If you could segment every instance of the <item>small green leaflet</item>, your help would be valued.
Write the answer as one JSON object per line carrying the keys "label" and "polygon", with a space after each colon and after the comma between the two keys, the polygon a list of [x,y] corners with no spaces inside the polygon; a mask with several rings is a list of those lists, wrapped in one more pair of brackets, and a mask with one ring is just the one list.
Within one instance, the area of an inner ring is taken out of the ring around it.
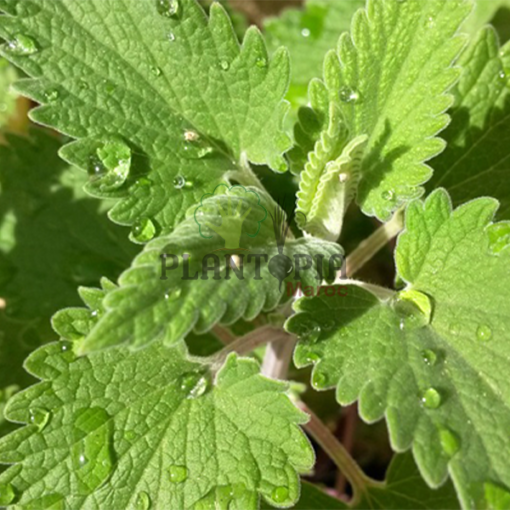
{"label": "small green leaflet", "polygon": [[282,153],[289,148],[290,140],[279,128],[288,106],[282,100],[288,86],[289,66],[286,50],[277,51],[269,60],[262,36],[256,28],[249,29],[240,47],[227,14],[219,4],[211,5],[209,19],[195,0],[123,0],[115,3],[90,0],[73,0],[22,2],[0,0],[0,7],[9,14],[0,18],[0,35],[7,40],[0,52],[35,79],[20,81],[16,89],[44,105],[30,113],[33,119],[80,139],[61,150],[61,155],[70,162],[88,170],[93,177],[89,191],[98,196],[118,199],[109,215],[117,223],[136,226],[150,219],[160,231],[167,232],[182,219],[186,210],[206,192],[233,175],[239,180],[247,179],[244,160],[259,164],[266,163],[279,172],[287,169]]}
{"label": "small green leaflet", "polygon": [[408,286],[391,300],[382,300],[363,288],[353,285],[348,287],[347,297],[325,296],[300,300],[296,305],[297,315],[288,320],[288,329],[302,338],[294,354],[297,366],[313,364],[312,384],[319,389],[337,386],[337,399],[343,406],[359,399],[361,417],[370,422],[386,417],[393,449],[401,452],[411,447],[421,472],[428,484],[437,488],[450,473],[464,508],[485,508],[485,485],[491,484],[507,491],[510,486],[510,475],[503,452],[510,449],[510,386],[508,378],[510,315],[510,293],[507,276],[510,259],[510,224],[491,222],[499,203],[493,199],[477,199],[452,211],[449,197],[444,190],[437,190],[425,202],[415,201],[408,206],[405,231],[399,238],[396,256],[398,274]]}
{"label": "small green leaflet", "polygon": [[264,20],[264,31],[269,49],[275,51],[281,46],[288,48],[291,60],[291,82],[287,97],[294,106],[304,105],[307,101],[306,97],[309,82],[314,78],[321,76],[324,56],[328,50],[336,46],[341,33],[349,30],[351,19],[355,11],[364,6],[364,0],[307,0],[303,9],[285,9],[280,16]]}
{"label": "small green leaflet", "polygon": [[317,487],[307,482],[303,483],[299,502],[293,508],[297,510],[339,510],[356,509],[407,510],[430,509],[446,510],[459,508],[455,491],[450,481],[437,490],[430,489],[422,479],[414,462],[411,454],[395,455],[388,469],[385,486],[369,488],[360,503],[354,506],[349,505],[344,502],[327,495]]}
{"label": "small green leaflet", "polygon": [[[276,243],[274,227],[279,231],[285,222],[271,219],[283,214],[267,195],[253,188],[220,186],[216,194],[206,197],[200,206],[190,209],[188,218],[177,227],[172,234],[151,241],[119,280],[120,288],[109,293],[104,302],[106,313],[81,345],[82,353],[126,342],[135,348],[163,338],[168,345],[182,339],[193,329],[198,333],[205,333],[218,323],[231,324],[241,318],[252,320],[262,312],[276,308],[285,292],[285,280],[294,282],[294,276],[300,276],[304,285],[317,287],[321,280],[314,265],[307,267],[305,262],[300,263],[302,268],[298,275],[293,267],[293,257],[298,254],[319,257],[319,267],[329,268],[332,255],[336,257],[335,267],[341,267],[342,250],[338,245],[312,238],[300,239],[287,239],[283,246]],[[243,270],[243,279],[237,279],[234,267],[239,271]],[[163,274],[162,265],[172,268]],[[230,249],[237,243],[238,250]],[[169,255],[163,260],[161,254]]]}
{"label": "small green leaflet", "polygon": [[364,150],[367,140],[367,136],[359,136],[347,144],[348,132],[343,122],[338,108],[333,104],[330,112],[327,130],[322,133],[315,146],[314,152],[310,153],[307,164],[301,175],[297,204],[297,219],[301,228],[318,237],[332,241],[336,241],[339,237],[342,229],[343,219],[347,209],[355,195],[360,176],[360,169]]}
{"label": "small green leaflet", "polygon": [[447,124],[449,119],[445,112],[452,102],[452,97],[447,93],[458,78],[459,70],[451,66],[464,45],[465,38],[456,34],[460,25],[469,12],[471,4],[464,0],[408,0],[401,2],[390,0],[369,0],[366,9],[355,13],[350,34],[342,34],[336,51],[327,54],[324,66],[324,84],[330,101],[340,106],[352,139],[364,135],[369,136],[358,189],[357,200],[364,213],[385,221],[403,204],[421,195],[423,190],[420,186],[430,178],[433,171],[424,163],[444,150],[444,142],[436,136]]}
{"label": "small green leaflet", "polygon": [[501,201],[500,218],[510,219],[510,152],[509,148],[510,136],[510,43],[500,49],[495,31],[490,27],[486,27],[478,33],[476,38],[461,58],[460,63],[463,68],[461,79],[455,90],[456,99],[452,114],[452,123],[444,133],[444,137],[447,142],[447,149],[432,162],[435,174],[427,186],[431,190],[438,186],[443,186],[449,191],[455,204],[484,195],[494,196]]}
{"label": "small green leaflet", "polygon": [[31,424],[0,440],[0,460],[16,464],[0,476],[0,487],[11,486],[17,499],[11,501],[26,508],[41,508],[60,501],[61,506],[75,508],[229,508],[242,510],[257,509],[259,496],[278,506],[290,506],[299,496],[299,473],[310,469],[314,461],[313,449],[298,426],[308,418],[293,405],[286,395],[286,384],[261,377],[256,361],[231,355],[213,380],[207,366],[187,361],[182,349],[168,349],[157,343],[144,350],[133,352],[125,348],[115,349],[76,359],[70,343],[58,342],[41,348],[27,359],[26,368],[44,381],[11,398],[6,411],[8,419]]}
{"label": "small green leaflet", "polygon": [[17,74],[13,67],[5,60],[0,58],[0,128],[2,128],[6,125],[9,118],[15,108],[16,94],[11,91],[11,85],[17,78]]}

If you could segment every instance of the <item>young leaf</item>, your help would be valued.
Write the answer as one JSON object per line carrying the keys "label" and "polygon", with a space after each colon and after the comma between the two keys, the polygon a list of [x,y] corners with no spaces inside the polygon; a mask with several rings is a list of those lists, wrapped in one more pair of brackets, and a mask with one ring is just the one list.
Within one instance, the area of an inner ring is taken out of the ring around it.
{"label": "young leaf", "polygon": [[31,424],[0,440],[0,460],[16,464],[0,476],[0,487],[11,487],[16,505],[32,508],[45,508],[56,503],[67,508],[228,508],[242,510],[257,509],[260,495],[279,508],[291,506],[299,497],[299,473],[310,469],[314,460],[313,450],[298,425],[306,422],[306,415],[295,407],[286,395],[286,384],[261,377],[256,361],[231,355],[212,381],[212,375],[205,365],[187,361],[181,349],[168,349],[157,343],[144,350],[133,352],[124,348],[110,350],[77,359],[67,342],[59,342],[44,347],[32,354],[26,363],[27,369],[44,381],[12,398],[7,407],[8,419]]}
{"label": "young leaf", "polygon": [[447,148],[432,164],[434,168],[434,175],[428,185],[431,190],[440,185],[448,189],[455,204],[484,195],[494,196],[501,201],[500,218],[510,219],[510,184],[508,178],[510,168],[508,143],[510,139],[510,130],[508,119],[510,112],[510,43],[500,49],[495,31],[489,26],[478,32],[476,39],[462,56],[460,62],[463,68],[461,79],[455,91],[456,100],[452,113],[452,123],[444,133],[444,137],[447,142]]}
{"label": "young leaf", "polygon": [[447,93],[457,79],[460,71],[452,66],[464,44],[465,38],[455,34],[470,8],[469,2],[462,0],[399,1],[389,0],[370,0],[365,10],[358,11],[353,17],[351,33],[342,35],[337,50],[327,54],[324,66],[324,83],[331,101],[340,107],[352,138],[364,135],[369,136],[358,189],[357,200],[365,213],[387,221],[398,207],[423,193],[421,186],[431,177],[431,169],[424,163],[444,150],[444,142],[436,136],[446,126],[449,119],[445,112],[452,103],[452,97]]}
{"label": "young leaf", "polygon": [[[312,238],[302,239],[286,239],[284,217],[282,211],[271,202],[268,196],[250,188],[235,186],[229,189],[216,190],[219,194],[206,197],[169,236],[159,238],[150,243],[119,280],[120,288],[109,293],[105,300],[106,313],[80,347],[83,352],[127,342],[132,346],[139,347],[158,339],[164,339],[168,345],[182,339],[193,329],[200,334],[206,332],[219,322],[231,324],[241,318],[252,320],[262,311],[272,310],[279,304],[285,290],[283,284],[285,279],[302,279],[304,285],[317,286],[321,279],[315,267],[315,262],[319,263],[319,270],[329,269],[331,261],[338,270],[342,262],[342,250],[338,245]],[[273,216],[269,221],[267,210]]]}
{"label": "young leaf", "polygon": [[127,238],[125,231],[108,220],[104,212],[109,204],[88,198],[82,190],[85,180],[77,169],[70,167],[60,160],[57,153],[62,142],[41,130],[33,130],[30,139],[9,135],[9,146],[0,146],[0,182],[2,190],[0,209],[0,297],[6,301],[6,315],[33,322],[33,326],[43,338],[50,339],[49,319],[58,309],[80,302],[75,289],[80,285],[95,285],[103,275],[114,279],[131,262],[138,250]]}
{"label": "young leaf", "polygon": [[294,355],[297,366],[315,364],[311,382],[319,389],[337,386],[337,400],[345,405],[359,399],[361,417],[370,422],[386,416],[393,448],[402,452],[411,446],[421,472],[429,485],[438,487],[450,472],[464,508],[484,508],[484,484],[490,483],[509,491],[510,477],[506,460],[500,453],[510,449],[510,385],[506,376],[509,356],[510,300],[507,275],[510,259],[510,229],[507,223],[491,224],[498,202],[492,199],[478,199],[452,211],[448,195],[439,189],[424,202],[416,201],[409,205],[406,220],[406,231],[400,236],[396,253],[397,270],[408,287],[389,300],[380,299],[367,290],[353,285],[348,287],[347,296],[323,296],[300,300],[296,305],[297,315],[288,320],[288,330],[303,337]]}
{"label": "young leaf", "polygon": [[218,4],[211,5],[209,19],[195,0],[126,0],[114,5],[107,2],[65,0],[54,2],[39,0],[30,3],[1,0],[0,5],[9,15],[0,17],[0,35],[9,40],[0,52],[35,79],[18,82],[17,90],[45,105],[31,112],[32,119],[80,139],[62,150],[61,155],[72,163],[88,169],[92,176],[89,192],[119,200],[109,214],[119,224],[133,225],[150,219],[161,231],[168,231],[183,218],[184,212],[205,193],[234,173],[239,181],[247,178],[241,161],[244,157],[256,164],[266,163],[279,172],[287,169],[282,153],[289,149],[289,138],[279,130],[286,106],[282,100],[287,88],[289,68],[287,54],[282,49],[269,60],[262,36],[255,28],[249,29],[240,47],[225,10]]}
{"label": "young leaf", "polygon": [[287,97],[293,104],[298,106],[306,103],[306,98],[308,85],[311,80],[321,75],[324,56],[328,50],[335,47],[342,32],[349,30],[351,20],[355,11],[364,6],[364,0],[307,0],[303,9],[286,9],[279,17],[269,18],[264,21],[264,30],[269,49],[275,52],[281,45],[289,49],[292,70],[290,87]]}

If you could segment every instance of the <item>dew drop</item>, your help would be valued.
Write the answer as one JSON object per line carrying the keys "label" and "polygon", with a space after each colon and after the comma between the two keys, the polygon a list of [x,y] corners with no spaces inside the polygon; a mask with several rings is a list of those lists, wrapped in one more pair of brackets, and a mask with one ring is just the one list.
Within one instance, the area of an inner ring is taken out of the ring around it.
{"label": "dew drop", "polygon": [[13,487],[12,484],[8,483],[6,484],[0,484],[0,506],[6,506],[8,505],[14,500],[15,496],[15,492]]}
{"label": "dew drop", "polygon": [[311,35],[311,31],[307,28],[303,28],[301,31],[301,35],[306,38],[307,38]]}
{"label": "dew drop", "polygon": [[204,374],[200,372],[191,372],[185,374],[181,377],[179,382],[180,388],[186,395],[186,398],[191,399],[195,399],[200,397],[205,394],[209,387],[209,381],[208,377]]}
{"label": "dew drop", "polygon": [[321,329],[325,331],[330,331],[334,329],[336,325],[337,324],[335,319],[331,318],[328,318],[321,321]]}
{"label": "dew drop", "polygon": [[116,189],[124,184],[130,172],[132,153],[130,148],[123,142],[117,139],[110,139],[97,149],[96,154],[91,157],[89,167],[89,174],[91,177],[91,185],[96,188],[102,191],[108,191]]}
{"label": "dew drop", "polygon": [[394,192],[391,190],[386,190],[381,193],[381,195],[382,199],[386,201],[392,201],[394,198]]}
{"label": "dew drop", "polygon": [[453,457],[457,453],[460,448],[459,440],[457,436],[450,430],[446,428],[440,428],[439,431],[440,443],[443,450],[448,457]]}
{"label": "dew drop", "polygon": [[267,67],[267,59],[265,58],[258,58],[256,61],[256,66],[260,68],[263,68]]}
{"label": "dew drop", "polygon": [[9,53],[15,55],[24,56],[31,55],[39,51],[37,44],[34,39],[28,36],[21,34],[17,34],[8,42],[6,47]]}
{"label": "dew drop", "polygon": [[59,98],[59,94],[58,90],[54,89],[45,92],[45,97],[46,101],[50,102],[54,102],[55,101]]}
{"label": "dew drop", "polygon": [[434,388],[430,386],[422,395],[421,400],[422,404],[425,408],[432,409],[437,409],[441,404],[441,396],[438,391]]}
{"label": "dew drop", "polygon": [[340,173],[339,176],[339,181],[342,183],[344,183],[348,181],[350,177],[348,173]]}
{"label": "dew drop", "polygon": [[437,361],[437,357],[436,353],[432,350],[428,349],[422,351],[422,356],[423,360],[426,364],[430,366],[434,366],[435,365]]}
{"label": "dew drop", "polygon": [[182,289],[180,288],[178,288],[172,291],[167,291],[165,294],[165,299],[168,301],[177,301],[180,297],[182,293]]}
{"label": "dew drop", "polygon": [[322,372],[314,371],[312,375],[312,384],[315,388],[320,389],[324,388],[327,384],[328,383],[328,379],[326,375]]}
{"label": "dew drop", "polygon": [[49,411],[43,408],[29,408],[29,423],[37,426],[40,432],[44,429],[49,422],[51,415]]}
{"label": "dew drop", "polygon": [[173,483],[180,483],[184,482],[187,478],[188,474],[188,471],[186,467],[181,465],[172,465],[168,470],[170,481]]}
{"label": "dew drop", "polygon": [[502,80],[506,79],[506,74],[504,70],[502,70],[498,73],[498,77]]}
{"label": "dew drop", "polygon": [[182,175],[178,175],[173,181],[174,188],[176,189],[180,189],[184,188],[186,184],[186,180]]}
{"label": "dew drop", "polygon": [[173,32],[169,32],[167,36],[167,40],[171,42],[174,42],[176,39],[176,37],[174,33]]}
{"label": "dew drop", "polygon": [[476,335],[478,340],[484,342],[482,341],[487,341],[491,339],[492,337],[492,329],[487,325],[480,325],[477,330]]}
{"label": "dew drop", "polygon": [[161,76],[162,72],[161,68],[160,68],[156,66],[151,66],[150,69],[152,74],[157,77]]}
{"label": "dew drop", "polygon": [[230,67],[230,65],[228,61],[226,60],[221,60],[220,62],[220,66],[223,71],[227,71]]}
{"label": "dew drop", "polygon": [[151,186],[152,185],[152,181],[149,178],[144,177],[137,179],[137,181],[135,183],[136,187],[139,188],[146,188]]}
{"label": "dew drop", "polygon": [[136,510],[149,510],[150,506],[151,506],[151,502],[149,494],[147,492],[141,491],[143,492],[138,493],[135,505]]}
{"label": "dew drop", "polygon": [[112,440],[112,419],[104,409],[97,407],[78,409],[73,418],[71,458],[74,473],[77,481],[77,493],[83,495],[88,495],[103,485],[110,477],[113,471]]}
{"label": "dew drop", "polygon": [[158,13],[163,16],[170,18],[175,18],[179,16],[180,12],[180,0],[156,0],[156,5]]}
{"label": "dew drop", "polygon": [[313,364],[317,363],[320,359],[320,357],[317,353],[313,352],[307,352],[305,356],[305,361],[309,364]]}
{"label": "dew drop", "polygon": [[272,490],[271,498],[274,502],[278,503],[282,503],[286,501],[288,499],[289,495],[289,491],[287,487],[283,486],[279,486]]}
{"label": "dew drop", "polygon": [[301,322],[299,335],[301,339],[309,343],[315,343],[320,337],[321,332],[321,328],[319,324],[313,320],[309,319],[306,319]]}
{"label": "dew drop", "polygon": [[61,341],[60,344],[60,350],[63,352],[67,352],[72,351],[72,343],[67,341]]}
{"label": "dew drop", "polygon": [[358,101],[359,101],[359,93],[350,87],[346,86],[342,87],[339,93],[340,100],[346,103],[354,103]]}
{"label": "dew drop", "polygon": [[148,218],[141,218],[133,225],[130,236],[131,240],[137,243],[146,243],[152,239],[153,239],[156,233],[156,229],[154,223]]}
{"label": "dew drop", "polygon": [[431,29],[435,27],[435,21],[433,17],[431,16],[427,18],[426,27],[429,29]]}
{"label": "dew drop", "polygon": [[412,330],[427,326],[431,321],[433,308],[431,299],[425,294],[411,289],[398,292],[392,303],[393,309],[400,318],[400,329]]}

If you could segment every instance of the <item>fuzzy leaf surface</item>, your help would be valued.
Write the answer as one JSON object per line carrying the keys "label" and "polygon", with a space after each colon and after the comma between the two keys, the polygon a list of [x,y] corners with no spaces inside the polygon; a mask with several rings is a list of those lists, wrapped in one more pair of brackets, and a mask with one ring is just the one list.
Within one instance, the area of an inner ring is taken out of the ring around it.
{"label": "fuzzy leaf surface", "polygon": [[[94,350],[126,342],[133,347],[139,347],[158,339],[164,339],[169,344],[182,340],[192,329],[198,333],[206,333],[217,323],[232,324],[241,318],[252,320],[262,312],[276,308],[286,290],[285,281],[294,281],[299,275],[304,285],[318,286],[320,280],[315,266],[305,262],[318,255],[324,255],[323,262],[328,270],[331,255],[336,257],[336,268],[341,266],[342,250],[338,245],[313,238],[286,239],[283,247],[277,244],[273,222],[269,216],[280,210],[271,202],[268,196],[252,188],[235,186],[219,190],[208,197],[197,207],[190,209],[188,218],[169,235],[151,241],[119,280],[120,288],[109,293],[104,302],[106,313],[82,344],[83,351]],[[297,276],[294,255],[302,255],[301,270]],[[243,271],[241,280],[235,275],[232,265]],[[228,244],[237,242],[238,250],[229,248]],[[173,268],[163,274],[162,265]],[[167,258],[163,261],[161,254],[166,254]]]}
{"label": "fuzzy leaf surface", "polygon": [[[346,296],[324,296],[300,300],[296,306],[298,314],[289,320],[287,329],[303,337],[294,355],[297,366],[315,364],[311,382],[320,389],[337,386],[337,399],[343,406],[359,400],[360,415],[371,423],[386,416],[392,447],[397,451],[412,449],[420,471],[429,485],[437,488],[450,473],[464,508],[478,508],[491,503],[484,501],[487,483],[507,490],[510,485],[509,460],[500,454],[510,448],[510,386],[506,375],[510,356],[510,299],[507,278],[510,256],[510,228],[507,223],[491,224],[498,205],[494,199],[478,199],[452,211],[449,197],[444,190],[438,190],[424,202],[416,201],[408,207],[405,232],[400,236],[396,253],[397,269],[407,288],[391,300],[385,300],[358,286],[350,286]],[[317,324],[323,333],[316,342],[305,339]],[[415,296],[410,305],[402,296]]]}
{"label": "fuzzy leaf surface", "polygon": [[225,179],[228,173],[240,171],[242,157],[282,172],[287,168],[282,155],[289,147],[289,138],[279,130],[287,106],[281,101],[287,89],[289,68],[287,54],[283,49],[269,59],[261,34],[255,28],[249,29],[240,47],[227,14],[219,4],[212,5],[209,19],[195,0],[157,1],[147,0],[88,0],[77,2],[73,0],[17,2],[0,0],[0,8],[9,14],[0,18],[0,35],[16,46],[22,36],[22,42],[31,41],[29,54],[11,51],[8,43],[0,51],[34,79],[18,82],[17,90],[44,105],[30,114],[35,121],[51,126],[79,140],[64,148],[61,153],[64,158],[80,167],[95,171],[94,159],[111,137],[122,140],[132,152],[131,168],[125,181],[115,189],[90,189],[92,194],[119,199],[109,214],[114,221],[127,226],[149,217],[161,231],[169,231],[182,219],[187,208]]}
{"label": "fuzzy leaf surface", "polygon": [[213,380],[206,366],[188,361],[180,348],[169,349],[156,342],[144,350],[133,352],[125,348],[113,349],[81,358],[74,356],[70,342],[58,342],[39,349],[26,361],[26,368],[43,381],[12,398],[5,412],[10,420],[26,423],[36,411],[48,413],[47,421],[31,424],[0,440],[0,460],[15,464],[0,476],[0,484],[11,484],[16,494],[16,504],[36,508],[44,508],[53,504],[73,508],[136,508],[147,500],[153,508],[229,508],[241,510],[257,509],[260,495],[277,506],[290,506],[299,496],[299,473],[310,469],[314,460],[313,450],[298,425],[306,421],[306,415],[297,409],[286,395],[286,384],[261,377],[256,361],[231,355]]}
{"label": "fuzzy leaf surface", "polygon": [[432,162],[434,169],[434,176],[428,184],[429,190],[442,185],[448,190],[456,205],[483,195],[493,196],[501,201],[498,217],[510,220],[510,185],[508,177],[510,170],[510,87],[510,43],[500,48],[496,32],[489,26],[479,32],[467,51],[463,54],[459,62],[463,69],[461,78],[455,90],[455,103],[451,113],[453,122],[444,133],[447,146],[444,152]]}
{"label": "fuzzy leaf surface", "polygon": [[452,66],[466,41],[464,37],[456,35],[460,25],[471,9],[469,2],[462,0],[443,1],[439,0],[424,1],[412,0],[401,2],[390,0],[369,0],[366,9],[355,12],[350,33],[342,34],[336,52],[332,51],[326,56],[324,67],[324,84],[316,84],[315,88],[323,88],[331,101],[340,106],[352,138],[364,135],[369,136],[358,189],[357,200],[364,213],[386,221],[398,207],[423,193],[421,185],[431,178],[432,171],[425,163],[444,149],[444,142],[436,136],[448,125],[449,117],[444,113],[453,103],[448,91],[458,79],[459,70]]}

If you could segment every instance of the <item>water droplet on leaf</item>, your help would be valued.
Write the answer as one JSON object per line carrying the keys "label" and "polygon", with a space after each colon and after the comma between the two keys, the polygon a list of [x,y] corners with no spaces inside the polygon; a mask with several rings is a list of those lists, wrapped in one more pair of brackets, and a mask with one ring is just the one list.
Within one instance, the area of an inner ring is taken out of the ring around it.
{"label": "water droplet on leaf", "polygon": [[116,189],[123,185],[127,178],[131,167],[131,160],[132,154],[131,150],[126,144],[116,139],[112,139],[105,142],[101,147],[97,149],[96,154],[91,157],[89,168],[89,174],[91,177],[91,185],[96,188],[102,191],[108,191]]}
{"label": "water droplet on leaf", "polygon": [[439,433],[441,446],[443,450],[448,457],[453,457],[457,453],[460,448],[459,441],[457,437],[453,432],[446,428],[440,428]]}
{"label": "water droplet on leaf", "polygon": [[314,364],[318,362],[320,360],[320,356],[317,353],[313,352],[307,352],[305,356],[305,361],[310,364]]}
{"label": "water droplet on leaf", "polygon": [[359,101],[359,93],[350,87],[346,86],[342,87],[339,93],[340,100],[346,103],[354,103],[358,101]]}
{"label": "water droplet on leaf", "polygon": [[392,302],[393,308],[400,318],[400,329],[404,329],[411,330],[427,326],[431,321],[433,308],[431,299],[425,294],[415,290],[405,290],[398,293]]}
{"label": "water droplet on leaf", "polygon": [[492,329],[487,325],[480,325],[477,330],[476,335],[478,340],[481,341],[487,341],[491,339],[492,337]]}
{"label": "water droplet on leaf", "polygon": [[227,71],[230,67],[230,65],[228,61],[226,60],[221,60],[220,62],[220,66],[223,71]]}
{"label": "water droplet on leaf", "polygon": [[141,491],[137,496],[136,502],[135,505],[136,510],[149,510],[151,503],[150,497],[148,493]]}
{"label": "water droplet on leaf", "polygon": [[423,351],[422,352],[422,357],[425,363],[430,366],[434,366],[435,365],[437,360],[437,356],[436,354],[433,350],[427,349]]}
{"label": "water droplet on leaf", "polygon": [[139,243],[146,243],[153,239],[156,233],[156,229],[153,222],[148,218],[141,218],[133,225],[130,237],[134,242]]}
{"label": "water droplet on leaf", "polygon": [[382,192],[381,196],[383,200],[388,201],[392,201],[394,198],[394,192],[390,190],[386,190]]}
{"label": "water droplet on leaf", "polygon": [[425,408],[432,409],[437,409],[441,404],[441,396],[435,388],[431,387],[426,390],[422,395],[421,400],[422,404]]}
{"label": "water droplet on leaf", "polygon": [[161,76],[162,72],[161,68],[160,68],[156,66],[151,66],[151,68],[150,69],[152,74],[157,77]]}
{"label": "water droplet on leaf", "polygon": [[43,408],[29,408],[29,423],[37,426],[40,432],[44,429],[49,422],[51,415],[49,411]]}
{"label": "water droplet on leaf", "polygon": [[113,471],[112,438],[112,419],[104,409],[97,407],[92,407],[78,410],[73,417],[73,424],[71,456],[73,471],[77,480],[77,493],[84,495],[88,495],[103,485],[110,477]]}
{"label": "water droplet on leaf", "polygon": [[299,326],[300,328],[299,335],[302,340],[312,344],[316,342],[320,338],[321,332],[321,326],[315,321],[311,319],[306,319],[301,322]]}
{"label": "water droplet on leaf", "polygon": [[307,38],[311,35],[311,31],[307,28],[303,28],[301,31],[301,35],[306,38]]}
{"label": "water droplet on leaf", "polygon": [[15,492],[13,487],[12,484],[8,483],[6,484],[0,484],[0,506],[6,506],[8,505],[14,500],[15,496]]}
{"label": "water droplet on leaf", "polygon": [[195,399],[200,397],[205,394],[209,387],[209,380],[206,374],[199,372],[191,372],[181,376],[180,381],[180,389],[186,394],[186,398],[191,399]]}
{"label": "water droplet on leaf", "polygon": [[168,470],[170,481],[173,483],[180,483],[184,482],[187,478],[188,474],[188,470],[185,466],[177,465],[172,465]]}
{"label": "water droplet on leaf", "polygon": [[174,188],[179,189],[185,188],[186,180],[183,176],[179,175],[173,180],[173,182]]}
{"label": "water droplet on leaf", "polygon": [[168,41],[173,42],[176,40],[176,37],[174,33],[173,32],[169,32],[167,36]]}
{"label": "water droplet on leaf", "polygon": [[271,498],[274,502],[279,503],[283,503],[287,500],[289,496],[289,492],[288,488],[283,486],[279,486],[272,490]]}
{"label": "water droplet on leaf", "polygon": [[324,388],[328,383],[328,379],[326,375],[322,372],[314,371],[312,375],[312,384],[315,388],[320,389]]}
{"label": "water droplet on leaf", "polygon": [[180,297],[182,293],[182,289],[181,288],[177,288],[172,291],[167,291],[165,294],[165,299],[169,301],[177,301]]}
{"label": "water droplet on leaf", "polygon": [[31,55],[39,51],[37,44],[34,39],[28,36],[21,34],[16,34],[7,44],[7,48],[8,52],[14,55],[24,56]]}
{"label": "water droplet on leaf", "polygon": [[175,18],[179,16],[180,12],[180,0],[156,0],[156,4],[158,13],[163,16],[170,18]]}

